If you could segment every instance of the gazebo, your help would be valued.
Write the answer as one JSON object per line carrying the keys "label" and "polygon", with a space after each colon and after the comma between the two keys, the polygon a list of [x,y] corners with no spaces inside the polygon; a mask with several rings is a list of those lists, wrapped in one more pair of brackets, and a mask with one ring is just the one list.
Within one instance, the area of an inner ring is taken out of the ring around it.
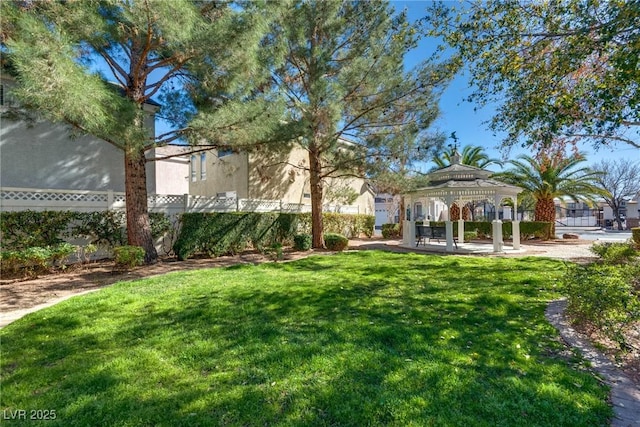
{"label": "gazebo", "polygon": [[[460,217],[457,222],[458,230],[458,243],[464,243],[464,222],[462,211],[463,205],[470,201],[488,200],[493,203],[496,208],[496,216],[492,223],[493,252],[503,252],[502,222],[497,216],[497,208],[505,200],[511,200],[513,204],[513,216],[512,222],[513,232],[513,250],[520,250],[520,241],[519,222],[517,218],[517,194],[521,192],[522,188],[494,180],[489,178],[493,172],[471,166],[460,164],[460,155],[456,151],[451,159],[451,165],[437,170],[427,175],[432,185],[418,189],[404,195],[406,206],[412,206],[414,200],[425,198],[441,200],[447,206],[445,222],[446,238],[446,252],[453,252],[454,248],[453,231],[453,222],[450,215],[452,206],[456,203],[460,208]],[[409,211],[403,226],[403,245],[415,246],[415,220]]]}

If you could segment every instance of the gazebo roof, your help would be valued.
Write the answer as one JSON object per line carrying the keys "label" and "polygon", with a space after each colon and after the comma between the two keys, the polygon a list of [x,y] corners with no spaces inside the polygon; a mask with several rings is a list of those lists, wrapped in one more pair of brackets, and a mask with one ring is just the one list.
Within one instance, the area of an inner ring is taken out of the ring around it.
{"label": "gazebo roof", "polygon": [[490,178],[493,172],[467,165],[460,164],[460,155],[456,152],[452,157],[452,165],[439,169],[427,175],[433,185],[411,191],[409,194],[417,196],[434,197],[446,199],[451,198],[462,201],[467,200],[477,200],[485,198],[508,197],[514,197],[523,190],[519,187],[501,182]]}
{"label": "gazebo roof", "polygon": [[456,181],[465,182],[489,178],[492,172],[480,168],[456,163],[446,167],[437,170],[427,175],[432,183],[437,184],[451,180]]}

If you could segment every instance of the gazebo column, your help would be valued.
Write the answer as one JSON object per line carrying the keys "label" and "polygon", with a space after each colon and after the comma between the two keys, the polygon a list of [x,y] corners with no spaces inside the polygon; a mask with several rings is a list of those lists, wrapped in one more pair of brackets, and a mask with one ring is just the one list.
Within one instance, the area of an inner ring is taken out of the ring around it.
{"label": "gazebo column", "polygon": [[449,196],[446,198],[447,210],[447,214],[445,223],[446,241],[446,252],[454,252],[453,237],[453,224],[451,220],[451,207],[454,201],[453,197]]}
{"label": "gazebo column", "polygon": [[501,197],[497,196],[496,195],[494,203],[495,213],[495,218],[492,223],[493,250],[495,252],[503,252],[503,244],[502,222],[499,218],[498,212],[498,208],[501,202]]}
{"label": "gazebo column", "polygon": [[514,209],[513,209],[512,232],[512,240],[513,244],[512,245],[514,250],[520,250],[520,229],[519,225],[520,221],[518,220],[517,209],[517,196],[514,196],[513,199]]}
{"label": "gazebo column", "polygon": [[458,231],[458,242],[460,243],[464,243],[464,220],[462,217],[462,213],[461,211],[461,215],[457,223],[458,228],[457,233]]}
{"label": "gazebo column", "polygon": [[415,230],[415,222],[413,219],[413,213],[412,211],[413,201],[411,197],[406,197],[405,200],[406,214],[405,218],[403,225],[403,245],[411,247],[415,247],[415,239],[416,235]]}

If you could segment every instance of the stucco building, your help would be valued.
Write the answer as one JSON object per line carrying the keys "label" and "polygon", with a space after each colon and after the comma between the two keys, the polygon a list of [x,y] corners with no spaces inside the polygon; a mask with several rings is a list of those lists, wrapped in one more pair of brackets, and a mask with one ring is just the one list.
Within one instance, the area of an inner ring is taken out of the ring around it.
{"label": "stucco building", "polygon": [[[230,150],[215,150],[194,154],[190,158],[190,194],[203,196],[261,200],[278,200],[285,204],[301,205],[301,211],[310,210],[311,202],[311,194],[308,170],[308,152],[303,148],[294,146],[290,151],[286,150],[278,151],[263,149],[252,152],[234,152]],[[374,214],[374,192],[363,178],[341,177],[327,179],[324,188],[324,209],[348,213]]]}

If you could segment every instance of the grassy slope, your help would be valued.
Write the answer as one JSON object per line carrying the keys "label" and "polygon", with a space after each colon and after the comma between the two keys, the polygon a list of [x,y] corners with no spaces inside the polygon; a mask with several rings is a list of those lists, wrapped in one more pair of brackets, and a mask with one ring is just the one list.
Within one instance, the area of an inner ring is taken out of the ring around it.
{"label": "grassy slope", "polygon": [[553,295],[563,264],[543,259],[484,259],[366,252],[310,258],[296,262],[179,273],[117,285],[30,315],[0,331],[2,350],[2,409],[54,409],[58,418],[42,425],[357,425],[470,425],[587,426],[604,425],[611,414],[605,388],[581,368],[579,359],[561,359],[555,331],[544,319],[545,304]]}

